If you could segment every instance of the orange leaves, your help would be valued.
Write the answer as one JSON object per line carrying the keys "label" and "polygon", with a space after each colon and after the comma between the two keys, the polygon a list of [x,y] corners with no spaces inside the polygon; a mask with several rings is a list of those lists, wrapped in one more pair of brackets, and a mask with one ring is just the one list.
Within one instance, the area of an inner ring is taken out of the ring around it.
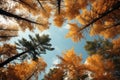
{"label": "orange leaves", "polygon": [[81,56],[77,56],[75,52],[74,53],[74,49],[69,49],[71,50],[65,51],[67,52],[63,54],[63,59],[69,63],[69,62],[74,64],[75,65],[80,64],[81,60],[82,60]]}
{"label": "orange leaves", "polygon": [[62,80],[64,75],[63,69],[62,71],[60,68],[54,68],[49,70],[51,71],[46,75],[45,75],[44,79],[47,80],[54,80],[52,79]]}
{"label": "orange leaves", "polygon": [[59,27],[61,27],[64,21],[64,16],[62,15],[56,15],[54,19],[54,24]]}
{"label": "orange leaves", "polygon": [[0,47],[0,54],[2,55],[6,55],[10,57],[11,56],[15,54],[17,54],[16,47],[15,45],[5,44],[4,45]]}
{"label": "orange leaves", "polygon": [[78,79],[78,75],[79,77],[84,73],[85,67],[81,62],[82,60],[81,56],[77,56],[75,52],[74,53],[74,49],[71,49],[69,50],[64,53],[63,52],[63,57],[59,57],[61,61],[62,62],[57,65],[57,66],[64,71],[66,71],[67,75],[66,73],[66,77],[70,78],[68,79],[74,79],[72,80],[77,79]]}
{"label": "orange leaves", "polygon": [[20,63],[22,64],[17,64],[14,66],[15,65],[11,65],[7,68],[9,69],[7,69],[2,73],[5,74],[0,76],[4,79],[5,77],[5,80],[26,80],[31,76],[33,76],[33,73],[37,73],[38,72],[39,73],[45,69],[46,65],[46,63],[40,58],[39,57],[38,61],[31,61],[30,63],[26,62]]}
{"label": "orange leaves", "polygon": [[115,49],[116,48],[120,48],[120,38],[116,39],[111,42],[114,44],[113,48]]}
{"label": "orange leaves", "polygon": [[113,48],[111,52],[114,53],[111,55],[115,55],[119,56],[120,54],[120,38],[116,39],[112,41],[113,44]]}
{"label": "orange leaves", "polygon": [[70,26],[69,32],[67,33],[66,38],[73,38],[71,39],[75,42],[78,42],[82,37],[83,39],[83,36],[81,32],[79,32],[79,28],[80,29],[77,25],[78,24],[69,24]]}
{"label": "orange leaves", "polygon": [[[88,70],[92,71],[94,75],[92,77],[96,79],[97,80],[106,79],[107,80],[111,80],[111,78],[113,78],[111,73],[114,69],[114,65],[111,61],[107,60],[104,59],[101,55],[97,54],[93,55],[87,58],[86,62],[86,66]],[[109,75],[109,79],[108,77]]]}
{"label": "orange leaves", "polygon": [[36,21],[42,23],[44,25],[36,25],[37,28],[41,31],[45,30],[49,28],[48,18],[44,18],[40,16],[39,16]]}
{"label": "orange leaves", "polygon": [[94,24],[91,29],[90,32],[91,37],[92,36],[98,34],[103,30],[104,30],[104,26],[101,24]]}

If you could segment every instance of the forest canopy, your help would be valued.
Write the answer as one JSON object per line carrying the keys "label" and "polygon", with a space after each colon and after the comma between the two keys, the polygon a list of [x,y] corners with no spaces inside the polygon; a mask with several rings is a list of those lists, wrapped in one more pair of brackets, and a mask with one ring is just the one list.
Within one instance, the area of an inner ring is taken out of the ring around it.
{"label": "forest canopy", "polygon": [[[54,50],[53,46],[50,41],[53,40],[47,35],[40,35],[41,31],[49,30],[53,24],[58,29],[67,26],[69,32],[64,37],[69,38],[74,42],[81,42],[81,38],[87,42],[84,46],[85,51],[88,53],[88,57],[85,60],[85,62],[82,61],[82,56],[77,55],[77,54],[73,48],[64,52],[57,56],[61,63],[56,64],[54,68],[49,70],[49,72],[44,75],[44,80],[100,80],[119,80],[120,76],[120,68],[119,70],[120,64],[120,22],[120,0],[0,0],[0,80],[38,80],[41,72],[44,71],[47,64],[41,56],[41,54],[47,55],[48,51],[52,51]],[[24,31],[28,30],[34,33],[34,35],[28,35],[29,39],[25,38],[18,39],[13,43],[8,42],[15,38],[20,36],[19,31],[26,32]],[[86,35],[90,36],[92,38],[91,42]],[[36,34],[35,30],[38,30],[40,33]],[[62,46],[67,45],[66,43]]]}

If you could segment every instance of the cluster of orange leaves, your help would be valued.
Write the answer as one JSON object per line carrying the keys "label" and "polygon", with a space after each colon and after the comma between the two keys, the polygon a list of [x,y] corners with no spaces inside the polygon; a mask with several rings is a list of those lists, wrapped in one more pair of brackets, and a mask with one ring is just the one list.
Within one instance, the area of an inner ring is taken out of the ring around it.
{"label": "cluster of orange leaves", "polygon": [[6,55],[10,57],[11,56],[15,54],[17,54],[16,46],[15,45],[5,44],[2,46],[0,46],[0,55]]}
{"label": "cluster of orange leaves", "polygon": [[90,56],[86,59],[85,63],[82,63],[82,59],[81,56],[76,55],[76,52],[75,54],[74,49],[71,49],[69,50],[62,54],[64,55],[62,57],[60,56],[57,57],[62,61],[60,63],[56,65],[57,67],[58,68],[54,70],[57,72],[53,73],[50,73],[52,74],[46,76],[48,77],[44,79],[47,80],[52,80],[53,78],[56,79],[61,80],[60,76],[61,77],[62,75],[62,79],[65,78],[69,79],[70,80],[76,80],[81,78],[82,80],[83,76],[87,73],[86,72],[90,71],[91,72],[89,76],[87,76],[93,78],[91,79],[100,80],[115,80],[115,78],[112,74],[112,71],[114,71],[114,63],[113,65],[112,61],[106,59],[106,61],[101,55],[97,54]]}
{"label": "cluster of orange leaves", "polygon": [[[110,1],[112,0],[105,1],[107,0],[97,0],[99,1],[95,0],[74,0],[68,1],[70,0],[65,0],[64,3],[63,2],[65,8],[62,8],[61,12],[65,12],[61,14],[64,14],[64,19],[68,20],[68,21],[72,20],[76,20],[83,26],[77,26],[79,27],[75,30],[71,30],[71,28],[69,29],[69,33],[66,35],[73,35],[68,37],[68,38],[72,38],[75,42],[80,40],[80,39],[84,37],[75,36],[78,35],[78,31],[80,33],[81,33],[81,29],[79,28],[83,27],[88,24],[92,21],[100,16],[111,8],[112,8],[113,5],[117,3],[118,0],[114,1],[116,0]],[[116,18],[119,20],[120,19],[120,15],[118,13],[120,12],[119,10],[115,10],[104,17],[98,20],[92,24],[90,25],[93,27],[88,26],[90,29],[90,35],[101,35],[105,37],[106,38],[113,38],[118,34],[120,33],[120,29],[119,25],[114,25],[117,23]],[[63,19],[61,22],[60,16],[63,17],[61,16],[63,15],[59,15],[59,16],[55,16],[55,18],[60,19],[59,21],[55,19],[54,22],[56,25],[61,26],[63,22]],[[76,25],[79,23],[75,23]],[[90,3],[91,5],[91,6],[89,5]],[[86,26],[85,30],[87,28]],[[75,25],[74,27],[76,27]],[[75,33],[76,31],[77,33]],[[102,5],[104,6],[101,6]],[[119,21],[118,22],[119,24]],[[82,34],[83,36],[83,33]]]}
{"label": "cluster of orange leaves", "polygon": [[6,80],[24,80],[28,79],[31,75],[37,72],[40,73],[42,70],[43,72],[46,66],[46,63],[44,62],[42,58],[40,58],[36,61],[32,61],[28,63],[29,62],[24,62],[20,64],[16,64],[15,66],[11,64],[12,65],[8,65],[10,66],[6,69],[3,68],[0,72],[1,74],[0,78]]}

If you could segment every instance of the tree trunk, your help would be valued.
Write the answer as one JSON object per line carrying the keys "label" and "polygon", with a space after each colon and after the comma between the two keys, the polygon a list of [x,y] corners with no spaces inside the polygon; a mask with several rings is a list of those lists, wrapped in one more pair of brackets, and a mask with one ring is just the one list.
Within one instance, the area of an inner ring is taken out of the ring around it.
{"label": "tree trunk", "polygon": [[120,5],[120,1],[117,2],[117,3],[113,5],[112,9],[108,10],[100,15],[100,16],[94,19],[87,24],[85,26],[81,27],[79,31],[81,31],[85,29],[91,25],[92,24],[104,17],[106,16],[117,9],[119,9]]}
{"label": "tree trunk", "polygon": [[17,15],[11,13],[4,10],[0,9],[0,14],[3,15],[10,17],[17,18],[15,19],[26,21],[30,23],[38,24],[39,25],[43,25],[43,24],[35,22],[25,18],[23,18]]}
{"label": "tree trunk", "polygon": [[26,53],[30,51],[31,50],[27,50],[21,53],[11,57],[4,61],[5,62],[0,63],[0,67],[2,67],[15,59]]}

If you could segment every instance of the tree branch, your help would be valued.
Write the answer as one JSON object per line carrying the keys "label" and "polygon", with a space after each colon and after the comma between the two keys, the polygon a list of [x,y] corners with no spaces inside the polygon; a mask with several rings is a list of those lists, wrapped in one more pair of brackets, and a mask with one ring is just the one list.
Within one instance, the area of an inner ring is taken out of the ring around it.
{"label": "tree branch", "polygon": [[104,30],[102,30],[102,31],[115,27],[113,26],[118,27],[119,24],[120,26],[120,21],[119,21],[115,23],[114,24],[109,26],[109,27],[104,28]]}
{"label": "tree branch", "polygon": [[43,10],[46,12],[45,8],[43,7],[40,1],[41,0],[37,0],[37,1]]}

